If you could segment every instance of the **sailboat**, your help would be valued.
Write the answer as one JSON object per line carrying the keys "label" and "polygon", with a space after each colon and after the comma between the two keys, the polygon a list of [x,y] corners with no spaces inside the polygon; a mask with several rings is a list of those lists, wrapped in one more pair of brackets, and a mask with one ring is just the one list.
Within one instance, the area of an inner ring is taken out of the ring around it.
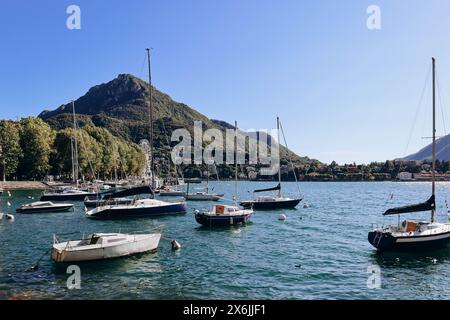
{"label": "sailboat", "polygon": [[189,182],[187,189],[185,197],[186,200],[197,201],[218,201],[225,196],[223,195],[225,194],[211,193],[209,191],[209,165],[208,167],[207,180],[206,187],[200,187],[195,189],[200,190],[204,190],[206,191],[201,191],[189,193]]}
{"label": "sailboat", "polygon": [[74,101],[72,101],[73,122],[74,130],[74,136],[71,141],[71,145],[72,167],[72,171],[73,181],[76,185],[76,187],[65,187],[55,188],[44,192],[40,198],[40,201],[82,201],[87,197],[91,197],[97,195],[97,192],[86,190],[81,190],[78,186],[79,167],[78,164],[78,154],[77,131],[75,105]]}
{"label": "sailboat", "polygon": [[[253,193],[258,193],[274,191],[278,191],[277,195],[271,196],[259,196],[252,200],[243,201],[239,204],[245,208],[252,208],[256,210],[285,209],[294,208],[302,201],[302,197],[295,198],[291,198],[281,195],[281,167],[279,164],[278,169],[278,185],[272,188],[254,190]],[[277,117],[278,142],[278,146],[280,146],[280,124],[279,117]],[[296,179],[295,171],[294,173],[295,179]]]}
{"label": "sailboat", "polygon": [[446,246],[450,239],[450,223],[440,223],[435,221],[435,213],[436,209],[435,198],[435,173],[436,151],[435,103],[435,83],[436,75],[435,58],[432,58],[433,87],[432,110],[433,117],[432,124],[432,188],[430,198],[425,202],[418,204],[389,209],[382,214],[388,216],[427,211],[431,210],[431,221],[425,221],[406,220],[396,226],[377,227],[372,231],[368,233],[368,242],[379,251],[420,251],[437,249]]}
{"label": "sailboat", "polygon": [[[153,118],[152,97],[151,74],[150,53],[150,49],[146,49],[147,53],[149,72],[149,87],[150,97],[149,102],[150,124],[150,137],[151,169],[151,185],[150,198],[146,199],[141,199],[135,200],[130,203],[122,204],[108,204],[99,206],[91,210],[86,212],[86,216],[90,218],[103,219],[116,219],[140,217],[147,217],[178,214],[183,214],[187,212],[187,207],[185,202],[166,202],[154,198],[154,190],[156,189],[154,164],[153,141]],[[123,196],[123,194],[116,193],[116,195]]]}
{"label": "sailboat", "polygon": [[235,152],[236,156],[235,167],[235,186],[234,205],[214,205],[211,211],[202,212],[198,210],[195,210],[195,220],[200,224],[209,227],[232,226],[245,224],[250,218],[253,213],[253,209],[241,209],[237,204],[237,179],[238,175],[237,152],[237,122],[235,122]]}

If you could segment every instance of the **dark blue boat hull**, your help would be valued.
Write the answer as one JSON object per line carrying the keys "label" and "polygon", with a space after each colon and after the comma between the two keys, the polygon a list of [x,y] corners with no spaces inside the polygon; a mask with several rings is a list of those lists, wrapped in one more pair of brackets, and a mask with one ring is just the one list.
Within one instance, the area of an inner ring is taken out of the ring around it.
{"label": "dark blue boat hull", "polygon": [[106,209],[94,215],[89,216],[90,218],[99,219],[124,219],[144,217],[154,217],[170,215],[183,214],[187,213],[187,208],[186,204],[176,204],[159,207],[142,208],[138,207],[134,208],[133,207],[125,209]]}
{"label": "dark blue boat hull", "polygon": [[24,209],[20,208],[16,209],[17,214],[18,213],[27,214],[42,213],[46,213],[63,212],[73,210],[73,206],[67,206],[63,207],[53,208],[46,207],[48,208],[40,208]]}
{"label": "dark blue boat hull", "polygon": [[292,209],[296,207],[302,200],[303,199],[291,199],[293,200],[279,201],[269,201],[265,202],[249,201],[244,201],[240,202],[240,205],[247,209],[248,208],[252,208],[255,210],[266,210],[287,209]]}
{"label": "dark blue boat hull", "polygon": [[218,227],[231,226],[240,225],[244,224],[248,222],[252,214],[247,214],[236,216],[232,216],[222,215],[212,216],[201,213],[196,213],[195,216],[196,221],[200,224],[207,227]]}
{"label": "dark blue boat hull", "polygon": [[[450,241],[450,232],[441,234],[445,238],[436,239],[436,235],[424,236],[400,237],[394,237],[388,233],[383,234],[380,240],[376,237],[378,231],[373,231],[368,233],[368,240],[371,245],[375,247],[378,251],[382,251],[403,252],[415,252],[436,250],[441,249],[447,246]],[[398,242],[399,239],[406,239],[411,240],[408,242]],[[418,241],[420,237],[420,241]]]}

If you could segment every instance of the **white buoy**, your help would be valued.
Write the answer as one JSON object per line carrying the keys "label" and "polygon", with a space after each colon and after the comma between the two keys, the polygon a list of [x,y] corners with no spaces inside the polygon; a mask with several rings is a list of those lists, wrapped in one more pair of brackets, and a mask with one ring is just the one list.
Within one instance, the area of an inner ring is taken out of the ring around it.
{"label": "white buoy", "polygon": [[433,258],[432,261],[433,264],[436,264],[437,263],[437,259],[435,258]]}
{"label": "white buoy", "polygon": [[7,205],[10,206],[11,206],[11,204],[8,200]]}
{"label": "white buoy", "polygon": [[5,214],[6,221],[7,219],[8,221],[13,222],[15,219],[13,215],[11,214]]}
{"label": "white buoy", "polygon": [[30,199],[34,198],[31,196],[26,197],[29,199]]}
{"label": "white buoy", "polygon": [[171,241],[172,249],[172,250],[176,251],[174,250],[179,250],[181,247],[180,243],[179,242],[178,243],[175,239]]}
{"label": "white buoy", "polygon": [[283,221],[285,221],[287,217],[286,216],[285,214],[279,214],[278,219],[278,220]]}
{"label": "white buoy", "polygon": [[310,206],[306,203],[304,203],[303,206],[303,208],[307,208]]}
{"label": "white buoy", "polygon": [[11,196],[11,194],[9,190],[8,189],[7,193],[10,198]]}

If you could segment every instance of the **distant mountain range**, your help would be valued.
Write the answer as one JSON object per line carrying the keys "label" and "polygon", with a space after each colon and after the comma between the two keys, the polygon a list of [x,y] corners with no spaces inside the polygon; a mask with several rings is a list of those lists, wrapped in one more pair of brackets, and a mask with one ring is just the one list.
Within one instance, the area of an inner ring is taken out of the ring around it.
{"label": "distant mountain range", "polygon": [[[137,144],[140,140],[149,138],[149,120],[148,105],[150,95],[147,82],[129,74],[120,74],[118,77],[107,83],[94,86],[84,95],[75,101],[76,112],[79,126],[90,125],[106,128],[114,135]],[[215,128],[222,130],[234,127],[230,124],[223,121],[210,119],[187,105],[173,100],[166,94],[152,87],[152,99],[154,114],[154,139],[156,150],[167,149],[172,131],[178,128],[186,128],[192,133],[194,121],[202,121],[204,129]],[[52,111],[45,110],[38,116],[55,129],[61,129],[73,126],[72,111],[72,105],[69,103],[61,106]],[[301,157],[283,147],[281,147],[281,161],[285,163],[289,157],[297,164],[306,164],[319,161],[305,157]]]}
{"label": "distant mountain range", "polygon": [[[440,138],[436,140],[436,159],[442,161],[450,161],[450,134]],[[431,160],[432,156],[432,143],[423,148],[419,151],[404,158],[406,160]]]}

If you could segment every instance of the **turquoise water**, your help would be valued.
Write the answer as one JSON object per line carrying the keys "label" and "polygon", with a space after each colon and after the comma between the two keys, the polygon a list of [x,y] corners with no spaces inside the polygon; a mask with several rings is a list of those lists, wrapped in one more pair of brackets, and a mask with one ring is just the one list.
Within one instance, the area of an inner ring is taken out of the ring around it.
{"label": "turquoise water", "polygon": [[[28,215],[15,214],[15,222],[0,221],[0,298],[93,299],[399,299],[450,299],[450,249],[421,255],[390,254],[379,256],[365,239],[372,223],[397,223],[397,217],[383,218],[381,214],[387,207],[386,200],[394,191],[393,206],[427,200],[430,194],[430,184],[416,182],[406,183],[376,182],[344,183],[300,183],[308,208],[299,205],[298,209],[255,213],[251,224],[241,227],[212,230],[199,227],[192,213],[194,209],[210,207],[210,203],[189,202],[189,213],[181,216],[123,221],[96,221],[85,218],[82,203],[77,203],[75,212]],[[53,234],[81,232],[77,235],[67,235],[66,238],[78,238],[82,233],[101,232],[147,232],[160,225],[164,226],[165,239],[176,239],[182,246],[181,250],[172,253],[169,241],[163,240],[157,253],[107,261],[81,264],[81,290],[68,290],[66,284],[68,276],[65,268],[55,265],[46,252],[51,246]],[[0,211],[10,212],[23,203],[30,202],[27,196],[39,197],[40,191],[14,191],[10,199],[3,193]],[[437,183],[438,220],[447,221],[444,199],[450,194],[450,183]],[[372,265],[379,266],[381,273],[381,289],[369,289],[367,268]],[[239,182],[241,198],[249,196],[248,190],[274,185],[272,183]],[[234,182],[213,183],[217,192],[224,192],[230,199],[234,189]],[[294,195],[297,189],[294,183],[284,183],[284,193]],[[25,272],[43,255],[36,272]],[[280,212],[288,216],[286,221],[278,221]],[[429,213],[415,215],[422,219],[429,219]],[[5,201],[11,201],[12,208],[6,208]]]}

